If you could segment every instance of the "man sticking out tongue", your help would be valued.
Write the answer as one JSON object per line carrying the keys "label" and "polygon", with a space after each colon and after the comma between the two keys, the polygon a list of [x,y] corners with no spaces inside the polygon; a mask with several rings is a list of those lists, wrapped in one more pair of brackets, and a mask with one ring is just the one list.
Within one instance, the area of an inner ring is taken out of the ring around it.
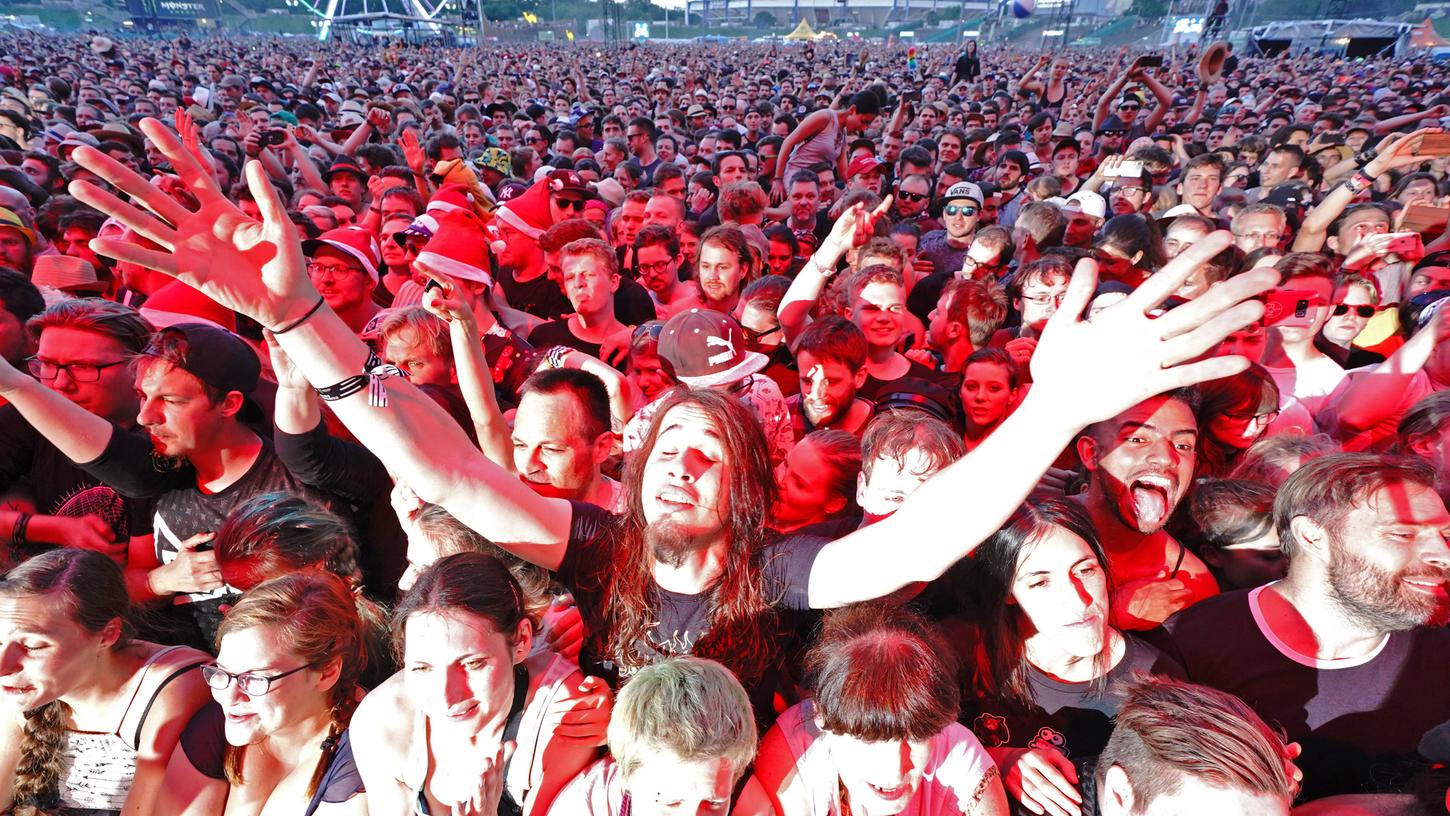
{"label": "man sticking out tongue", "polygon": [[1154,396],[1103,422],[1089,426],[1077,440],[1077,452],[1090,474],[1089,490],[1078,497],[1090,513],[1102,539],[1114,581],[1113,612],[1117,626],[1126,629],[1151,629],[1179,610],[1217,592],[1216,585],[1206,565],[1163,529],[1190,487],[1195,464],[1198,431],[1193,406],[1197,395],[1189,389]]}

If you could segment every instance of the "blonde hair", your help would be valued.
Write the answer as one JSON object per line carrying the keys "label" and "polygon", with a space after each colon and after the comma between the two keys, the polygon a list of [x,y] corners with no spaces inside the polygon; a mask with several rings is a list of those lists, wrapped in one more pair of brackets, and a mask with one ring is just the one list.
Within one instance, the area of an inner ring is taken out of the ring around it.
{"label": "blonde hair", "polygon": [[620,693],[608,725],[607,742],[626,783],[648,756],[666,752],[685,762],[721,758],[730,760],[733,778],[736,782],[755,756],[757,744],[756,724],[749,699],[739,680],[728,669],[713,660],[677,656],[646,667],[633,676]]}
{"label": "blonde hair", "polygon": [[452,361],[453,357],[448,324],[421,306],[410,306],[391,311],[379,322],[377,330],[379,344],[384,345],[395,337],[407,339],[409,335],[442,360]]}

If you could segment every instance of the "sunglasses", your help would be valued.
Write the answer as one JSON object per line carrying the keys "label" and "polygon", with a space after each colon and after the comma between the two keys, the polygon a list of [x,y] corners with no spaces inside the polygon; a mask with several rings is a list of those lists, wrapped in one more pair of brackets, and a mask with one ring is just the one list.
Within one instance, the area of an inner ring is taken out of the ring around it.
{"label": "sunglasses", "polygon": [[1347,314],[1352,310],[1359,317],[1368,319],[1374,316],[1378,310],[1377,306],[1369,305],[1354,305],[1342,304],[1335,304],[1332,311],[1333,316],[1343,316]]}
{"label": "sunglasses", "polygon": [[1124,111],[1136,111],[1141,110],[1141,106],[1136,104],[1132,104],[1128,105],[1120,105],[1117,110]]}
{"label": "sunglasses", "polygon": [[900,200],[915,202],[926,200],[928,196],[927,194],[904,192],[898,192],[897,197]]}
{"label": "sunglasses", "polygon": [[969,217],[978,214],[978,207],[962,205],[947,205],[943,211],[945,215],[950,216],[960,215]]}
{"label": "sunglasses", "polygon": [[586,203],[585,199],[565,198],[556,198],[554,202],[562,209],[571,209],[577,212],[581,212],[585,209]]}

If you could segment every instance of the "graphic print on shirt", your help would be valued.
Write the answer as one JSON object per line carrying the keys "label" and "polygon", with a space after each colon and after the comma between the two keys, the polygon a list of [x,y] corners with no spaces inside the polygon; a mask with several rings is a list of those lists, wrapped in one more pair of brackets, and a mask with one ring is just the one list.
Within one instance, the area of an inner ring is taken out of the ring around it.
{"label": "graphic print on shirt", "polygon": [[1059,732],[1049,727],[1042,727],[1028,744],[1029,748],[1040,750],[1055,750],[1066,757],[1070,757],[1067,747],[1065,736]]}
{"label": "graphic print on shirt", "polygon": [[991,748],[1011,744],[1011,735],[1006,718],[988,713],[983,713],[974,720],[972,727],[974,733],[985,747]]}

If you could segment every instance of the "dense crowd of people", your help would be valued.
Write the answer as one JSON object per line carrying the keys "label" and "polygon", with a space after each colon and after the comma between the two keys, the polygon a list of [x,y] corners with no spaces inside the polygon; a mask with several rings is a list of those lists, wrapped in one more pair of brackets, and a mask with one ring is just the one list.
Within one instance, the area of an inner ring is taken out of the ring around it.
{"label": "dense crowd of people", "polygon": [[1450,66],[1425,60],[1074,50],[1052,54],[895,44],[493,45],[479,49],[240,38],[158,40],[0,35],[0,814],[456,814],[886,816],[890,814],[1444,814],[1450,764],[1450,314]]}

